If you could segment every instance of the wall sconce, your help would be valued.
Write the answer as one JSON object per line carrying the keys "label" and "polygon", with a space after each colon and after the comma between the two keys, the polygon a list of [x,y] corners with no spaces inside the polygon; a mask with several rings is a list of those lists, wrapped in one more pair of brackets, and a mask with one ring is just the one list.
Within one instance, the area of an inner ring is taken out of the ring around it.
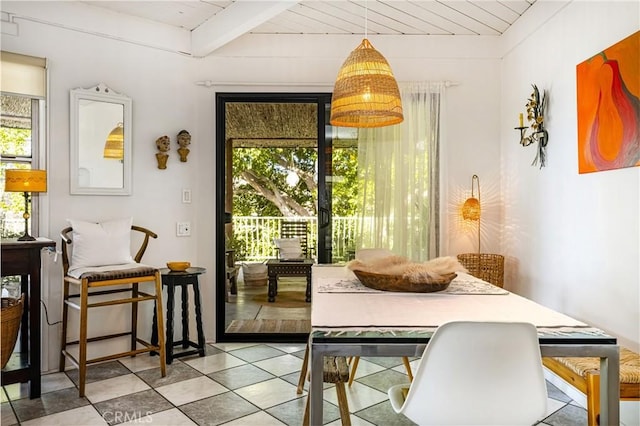
{"label": "wall sconce", "polygon": [[[475,173],[472,177],[472,190],[471,197],[466,200],[463,205],[462,210],[463,219],[468,220],[478,221],[478,253],[480,253],[480,221],[481,215],[480,192],[479,177]],[[474,183],[477,187],[478,198],[475,199],[474,188]]]}
{"label": "wall sconce", "polygon": [[532,85],[533,91],[526,105],[527,116],[527,120],[532,123],[529,127],[531,128],[531,132],[527,137],[526,130],[528,127],[523,125],[523,113],[519,114],[519,126],[514,129],[520,130],[520,144],[524,147],[537,143],[537,153],[531,165],[536,165],[540,162],[540,168],[544,167],[546,163],[546,148],[548,141],[548,133],[544,126],[544,115],[546,106],[547,92],[543,90],[542,99],[540,93],[536,85]]}
{"label": "wall sconce", "polygon": [[47,176],[45,170],[21,169],[6,169],[5,174],[5,192],[23,192],[25,201],[25,210],[23,216],[25,223],[24,235],[18,238],[18,241],[34,241],[37,239],[28,234],[28,221],[30,217],[29,210],[29,193],[38,192],[47,192]]}
{"label": "wall sconce", "polygon": [[120,122],[109,134],[107,137],[104,149],[103,157],[107,159],[111,159],[124,160],[124,142],[123,127],[123,123]]}

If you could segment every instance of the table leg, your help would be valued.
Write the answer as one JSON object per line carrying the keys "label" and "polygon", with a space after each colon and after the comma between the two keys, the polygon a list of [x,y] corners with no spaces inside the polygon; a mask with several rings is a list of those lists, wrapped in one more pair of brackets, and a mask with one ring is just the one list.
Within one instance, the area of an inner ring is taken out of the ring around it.
{"label": "table leg", "polygon": [[173,331],[174,309],[175,302],[174,297],[175,288],[173,284],[169,284],[171,285],[167,285],[167,323],[166,325],[167,331],[165,340],[166,364],[171,364],[173,357]]}
{"label": "table leg", "polygon": [[307,302],[311,302],[311,283],[312,279],[311,274],[311,269],[310,267],[308,271],[306,274],[307,285],[306,288],[306,296],[305,301]]}
{"label": "table leg", "polygon": [[199,285],[196,277],[193,284],[195,309],[197,331],[198,337],[198,352],[200,357],[205,357],[205,340],[202,323],[201,306],[201,296],[199,290]]}
{"label": "table leg", "polygon": [[275,302],[275,297],[277,293],[277,276],[276,274],[272,274],[270,273],[268,277],[268,301],[271,302]]}
{"label": "table leg", "polygon": [[604,425],[619,425],[619,419],[619,346],[615,346],[608,357],[600,357],[600,420],[599,424]]}
{"label": "table leg", "polygon": [[[157,321],[157,302],[154,301],[153,317],[152,322],[152,330],[151,341],[150,343],[155,347],[158,343]],[[154,351],[152,351],[148,354],[151,356],[158,355],[158,352]]]}
{"label": "table leg", "polygon": [[181,302],[182,312],[182,348],[185,349],[189,348],[189,318],[188,295],[188,289],[186,283],[181,284],[182,292],[182,298]]}
{"label": "table leg", "polygon": [[310,341],[311,368],[311,372],[308,399],[309,397],[309,405],[310,425],[323,425],[323,358],[324,354]]}

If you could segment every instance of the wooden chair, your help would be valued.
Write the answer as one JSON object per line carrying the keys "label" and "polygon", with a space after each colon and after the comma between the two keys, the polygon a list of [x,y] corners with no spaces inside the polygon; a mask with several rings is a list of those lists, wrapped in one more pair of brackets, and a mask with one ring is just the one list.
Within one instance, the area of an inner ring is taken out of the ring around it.
{"label": "wooden chair", "polygon": [[312,256],[312,249],[309,245],[309,230],[308,221],[283,221],[281,224],[281,232],[280,234],[281,238],[298,238],[300,242],[300,246],[304,257],[309,258]]}
{"label": "wooden chair", "polygon": [[[64,275],[62,332],[59,368],[61,372],[65,371],[66,358],[79,369],[79,396],[84,396],[87,371],[87,365],[148,352],[158,352],[162,378],[166,375],[165,339],[162,303],[162,291],[160,275],[158,269],[143,265],[138,265],[147,247],[150,238],[157,238],[156,234],[145,228],[131,225],[131,230],[142,233],[144,238],[131,264],[110,270],[103,270],[109,268],[96,268],[92,271],[85,271],[78,277],[69,275],[72,240],[70,236],[73,230],[70,226],[61,231],[63,269]],[[124,332],[88,337],[89,308],[106,307],[121,304],[131,304],[130,329]],[[153,301],[156,307],[158,342],[156,346],[149,342],[138,337],[137,331],[138,319],[138,302]],[[122,337],[130,335],[130,349],[116,354],[104,354],[91,359],[87,357],[87,343]],[[69,307],[79,311],[79,339],[72,341],[67,341]],[[139,283],[152,282],[156,287],[153,295],[139,289]],[[78,355],[71,354],[67,347],[78,345]],[[103,297],[119,293],[130,293],[121,298]],[[70,290],[71,285],[78,289],[74,294]]]}

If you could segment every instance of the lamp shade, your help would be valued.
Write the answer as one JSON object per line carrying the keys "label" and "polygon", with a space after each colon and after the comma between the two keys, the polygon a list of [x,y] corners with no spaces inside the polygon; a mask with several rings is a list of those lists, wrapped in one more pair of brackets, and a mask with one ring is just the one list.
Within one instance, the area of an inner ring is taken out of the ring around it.
{"label": "lamp shade", "polygon": [[105,144],[103,158],[123,160],[124,156],[124,143],[123,124],[118,122],[118,125],[110,132],[108,136]]}
{"label": "lamp shade", "polygon": [[462,210],[463,219],[468,220],[479,220],[480,218],[481,211],[480,207],[480,203],[478,199],[473,197],[467,199],[463,205]]}
{"label": "lamp shade", "polygon": [[330,122],[333,126],[366,128],[387,126],[403,122],[403,110],[398,85],[387,61],[365,37],[359,46],[348,56],[338,73],[332,96]]}
{"label": "lamp shade", "polygon": [[47,192],[47,175],[45,170],[23,169],[6,169],[5,174],[5,192]]}

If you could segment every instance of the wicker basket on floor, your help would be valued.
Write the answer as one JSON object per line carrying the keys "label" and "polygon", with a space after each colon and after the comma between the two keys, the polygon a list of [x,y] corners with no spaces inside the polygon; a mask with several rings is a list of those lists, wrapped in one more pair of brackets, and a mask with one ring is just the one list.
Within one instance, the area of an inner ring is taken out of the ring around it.
{"label": "wicker basket on floor", "polygon": [[478,253],[468,253],[466,254],[459,254],[457,257],[460,262],[469,272],[469,274],[502,288],[504,283],[504,256],[498,254]]}
{"label": "wicker basket on floor", "polygon": [[1,344],[0,351],[2,366],[3,369],[9,360],[13,351],[17,338],[20,327],[23,310],[24,300],[24,294],[19,299],[13,298],[3,297],[1,301]]}

